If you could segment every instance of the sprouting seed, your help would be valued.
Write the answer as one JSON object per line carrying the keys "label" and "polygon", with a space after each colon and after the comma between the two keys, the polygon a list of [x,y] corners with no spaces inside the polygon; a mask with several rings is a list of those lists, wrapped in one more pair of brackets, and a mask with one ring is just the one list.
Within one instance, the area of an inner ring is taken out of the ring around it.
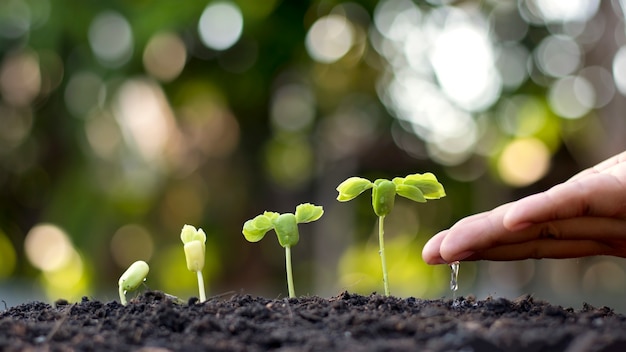
{"label": "sprouting seed", "polygon": [[206,235],[202,229],[197,229],[193,226],[189,225],[184,225],[181,231],[180,238],[184,245],[184,249],[188,271],[189,270],[196,273],[199,290],[199,298],[200,302],[206,301],[206,296],[202,272],[205,262],[205,249]]}
{"label": "sprouting seed", "polygon": [[120,301],[123,306],[127,304],[126,296],[125,296],[128,291],[134,290],[138,287],[145,281],[147,276],[149,272],[149,268],[148,264],[144,261],[137,261],[132,264],[129,267],[121,276],[118,282]]}

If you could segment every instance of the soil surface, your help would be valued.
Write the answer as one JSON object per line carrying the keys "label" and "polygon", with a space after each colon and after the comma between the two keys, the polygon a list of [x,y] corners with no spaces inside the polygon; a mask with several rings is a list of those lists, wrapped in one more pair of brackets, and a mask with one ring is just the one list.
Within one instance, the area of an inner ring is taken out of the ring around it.
{"label": "soil surface", "polygon": [[181,304],[159,291],[148,291],[133,299],[125,307],[116,301],[105,303],[84,298],[81,302],[71,304],[61,299],[53,305],[40,302],[27,303],[0,311],[0,351],[142,351],[146,352],[183,351],[461,351],[572,351],[626,351],[626,316],[615,313],[607,307],[597,308],[584,304],[580,310],[556,306],[525,296],[512,301],[504,298],[479,300],[470,297],[453,300],[425,300],[413,298],[403,299],[378,295],[364,296],[345,292],[333,298],[303,297],[295,299],[269,299],[236,294],[229,297],[212,298],[201,304],[194,298]]}

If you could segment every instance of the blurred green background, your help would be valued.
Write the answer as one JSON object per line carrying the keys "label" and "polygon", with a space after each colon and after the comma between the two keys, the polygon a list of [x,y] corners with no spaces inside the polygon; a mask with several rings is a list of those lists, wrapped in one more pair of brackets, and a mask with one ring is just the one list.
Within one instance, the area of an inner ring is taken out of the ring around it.
{"label": "blurred green background", "polygon": [[[143,259],[151,265],[147,286],[184,297],[198,294],[194,274],[186,270],[179,230],[188,223],[207,232],[207,263],[204,272],[209,297],[231,291],[276,297],[286,295],[283,251],[272,234],[259,243],[247,243],[240,232],[243,222],[266,210],[292,213],[298,203],[309,202],[325,206],[323,219],[300,227],[301,243],[293,249],[296,294],[331,296],[345,290],[366,294],[382,291],[375,218],[368,197],[338,204],[335,187],[347,177],[386,178],[433,171],[447,189],[447,198],[419,205],[400,198],[386,225],[391,294],[429,298],[450,296],[447,266],[428,267],[421,259],[421,247],[429,237],[460,218],[545,189],[626,148],[626,39],[621,1],[490,0],[485,1],[407,0],[316,1],[244,0],[222,1],[100,1],[0,0],[0,298],[11,305],[32,299],[116,299],[117,278],[132,261]],[[626,265],[621,259],[599,257],[570,260],[534,260],[505,263],[461,263],[459,293],[513,297],[526,293],[576,308],[584,301],[625,311]]]}

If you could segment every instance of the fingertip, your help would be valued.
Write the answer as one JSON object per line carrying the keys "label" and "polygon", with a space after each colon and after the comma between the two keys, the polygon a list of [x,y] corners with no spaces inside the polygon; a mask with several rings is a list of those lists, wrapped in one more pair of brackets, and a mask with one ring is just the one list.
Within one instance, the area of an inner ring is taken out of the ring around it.
{"label": "fingertip", "polygon": [[424,246],[422,250],[422,258],[426,263],[431,265],[442,264],[446,263],[441,256],[439,252],[440,250],[440,245],[442,240],[445,236],[447,232],[447,229],[433,236]]}
{"label": "fingertip", "polygon": [[471,242],[468,237],[471,234],[464,230],[462,231],[456,228],[452,228],[444,239],[443,237],[439,245],[438,252],[444,263],[450,263],[463,260],[469,257],[475,253],[474,251],[468,249],[470,246]]}

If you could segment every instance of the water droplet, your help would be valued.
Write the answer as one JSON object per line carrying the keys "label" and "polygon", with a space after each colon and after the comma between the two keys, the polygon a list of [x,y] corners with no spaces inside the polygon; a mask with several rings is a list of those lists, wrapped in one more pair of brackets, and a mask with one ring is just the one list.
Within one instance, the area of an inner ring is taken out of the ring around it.
{"label": "water droplet", "polygon": [[449,264],[449,265],[451,269],[450,288],[455,294],[458,289],[458,274],[460,263],[457,261],[454,262]]}

